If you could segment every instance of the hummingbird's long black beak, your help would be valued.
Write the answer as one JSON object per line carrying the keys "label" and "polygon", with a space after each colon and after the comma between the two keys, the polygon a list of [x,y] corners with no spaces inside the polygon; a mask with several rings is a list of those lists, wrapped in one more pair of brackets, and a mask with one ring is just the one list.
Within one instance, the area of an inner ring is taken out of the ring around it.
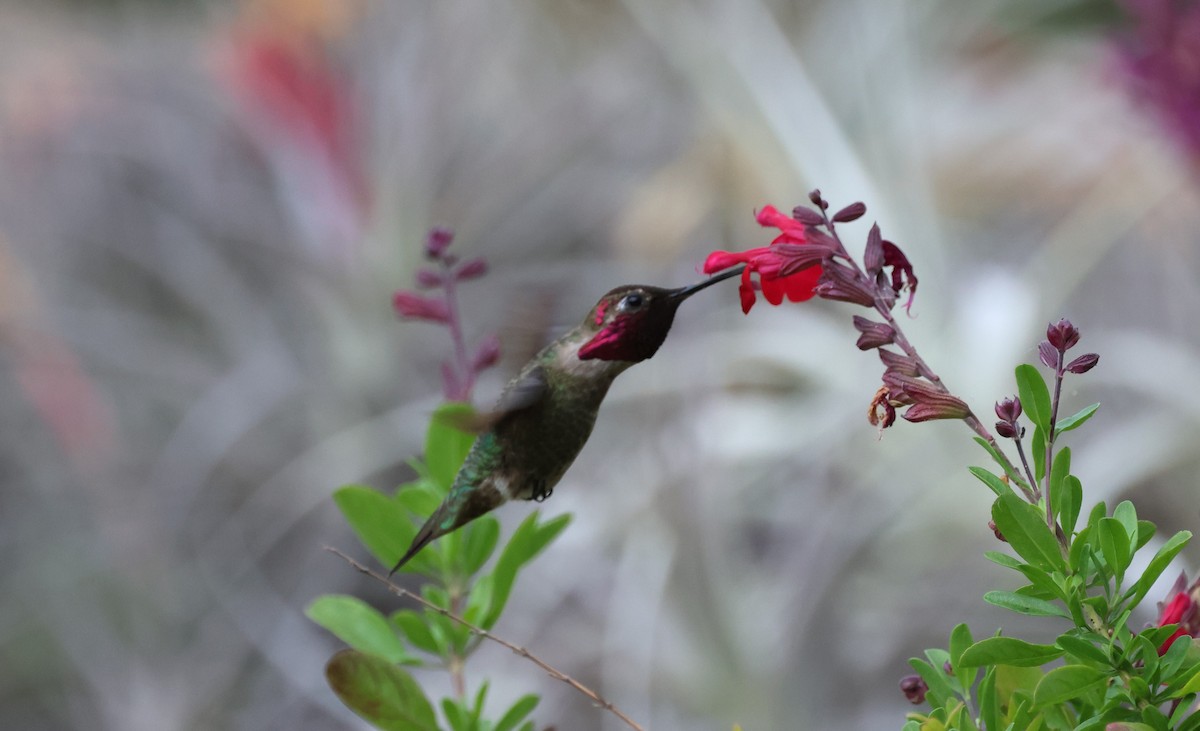
{"label": "hummingbird's long black beak", "polygon": [[669,294],[670,299],[681,302],[696,293],[716,283],[741,274],[746,266],[742,265],[722,272],[708,279],[698,283],[673,290]]}

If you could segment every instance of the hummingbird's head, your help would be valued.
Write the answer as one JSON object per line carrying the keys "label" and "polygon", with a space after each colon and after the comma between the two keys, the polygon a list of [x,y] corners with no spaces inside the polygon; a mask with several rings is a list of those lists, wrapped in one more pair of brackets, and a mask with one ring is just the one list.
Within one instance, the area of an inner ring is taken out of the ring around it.
{"label": "hummingbird's head", "polygon": [[670,289],[646,285],[627,285],[613,289],[602,297],[589,314],[583,325],[584,331],[595,334],[577,351],[580,360],[594,359],[635,363],[651,358],[666,339],[679,305],[693,294],[717,282],[741,273],[741,268],[717,275],[697,284],[682,288]]}

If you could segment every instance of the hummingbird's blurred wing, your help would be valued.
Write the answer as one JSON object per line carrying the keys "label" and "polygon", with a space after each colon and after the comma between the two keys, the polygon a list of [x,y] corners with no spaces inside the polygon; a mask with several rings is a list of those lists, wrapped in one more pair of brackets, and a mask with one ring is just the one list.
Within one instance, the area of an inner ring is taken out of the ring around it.
{"label": "hummingbird's blurred wing", "polygon": [[545,368],[538,364],[516,377],[507,385],[494,408],[489,411],[466,413],[462,412],[442,415],[445,423],[463,432],[478,434],[489,430],[507,417],[531,407],[544,399],[548,391],[548,385]]}

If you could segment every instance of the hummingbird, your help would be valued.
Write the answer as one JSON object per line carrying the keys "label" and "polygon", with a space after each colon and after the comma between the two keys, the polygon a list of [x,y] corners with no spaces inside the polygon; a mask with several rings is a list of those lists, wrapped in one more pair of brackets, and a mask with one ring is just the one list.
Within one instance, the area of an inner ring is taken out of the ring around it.
{"label": "hummingbird", "polygon": [[679,305],[694,294],[718,282],[742,273],[741,266],[693,285],[672,289],[646,285],[625,285],[609,291],[596,303],[582,323],[559,337],[534,356],[505,387],[495,408],[471,424],[479,433],[443,502],[417,532],[408,550],[389,573],[394,573],[429,543],[515,498],[540,502],[547,499],[589,439],[602,402],[615,378],[634,364],[651,358],[665,341]]}

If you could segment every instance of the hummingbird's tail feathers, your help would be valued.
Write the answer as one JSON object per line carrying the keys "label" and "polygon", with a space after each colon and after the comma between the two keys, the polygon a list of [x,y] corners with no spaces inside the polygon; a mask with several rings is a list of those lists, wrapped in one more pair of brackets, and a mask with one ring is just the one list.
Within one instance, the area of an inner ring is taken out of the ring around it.
{"label": "hummingbird's tail feathers", "polygon": [[409,548],[389,573],[389,578],[422,549],[436,538],[444,533],[437,530],[441,511],[439,510],[423,525],[414,538]]}

